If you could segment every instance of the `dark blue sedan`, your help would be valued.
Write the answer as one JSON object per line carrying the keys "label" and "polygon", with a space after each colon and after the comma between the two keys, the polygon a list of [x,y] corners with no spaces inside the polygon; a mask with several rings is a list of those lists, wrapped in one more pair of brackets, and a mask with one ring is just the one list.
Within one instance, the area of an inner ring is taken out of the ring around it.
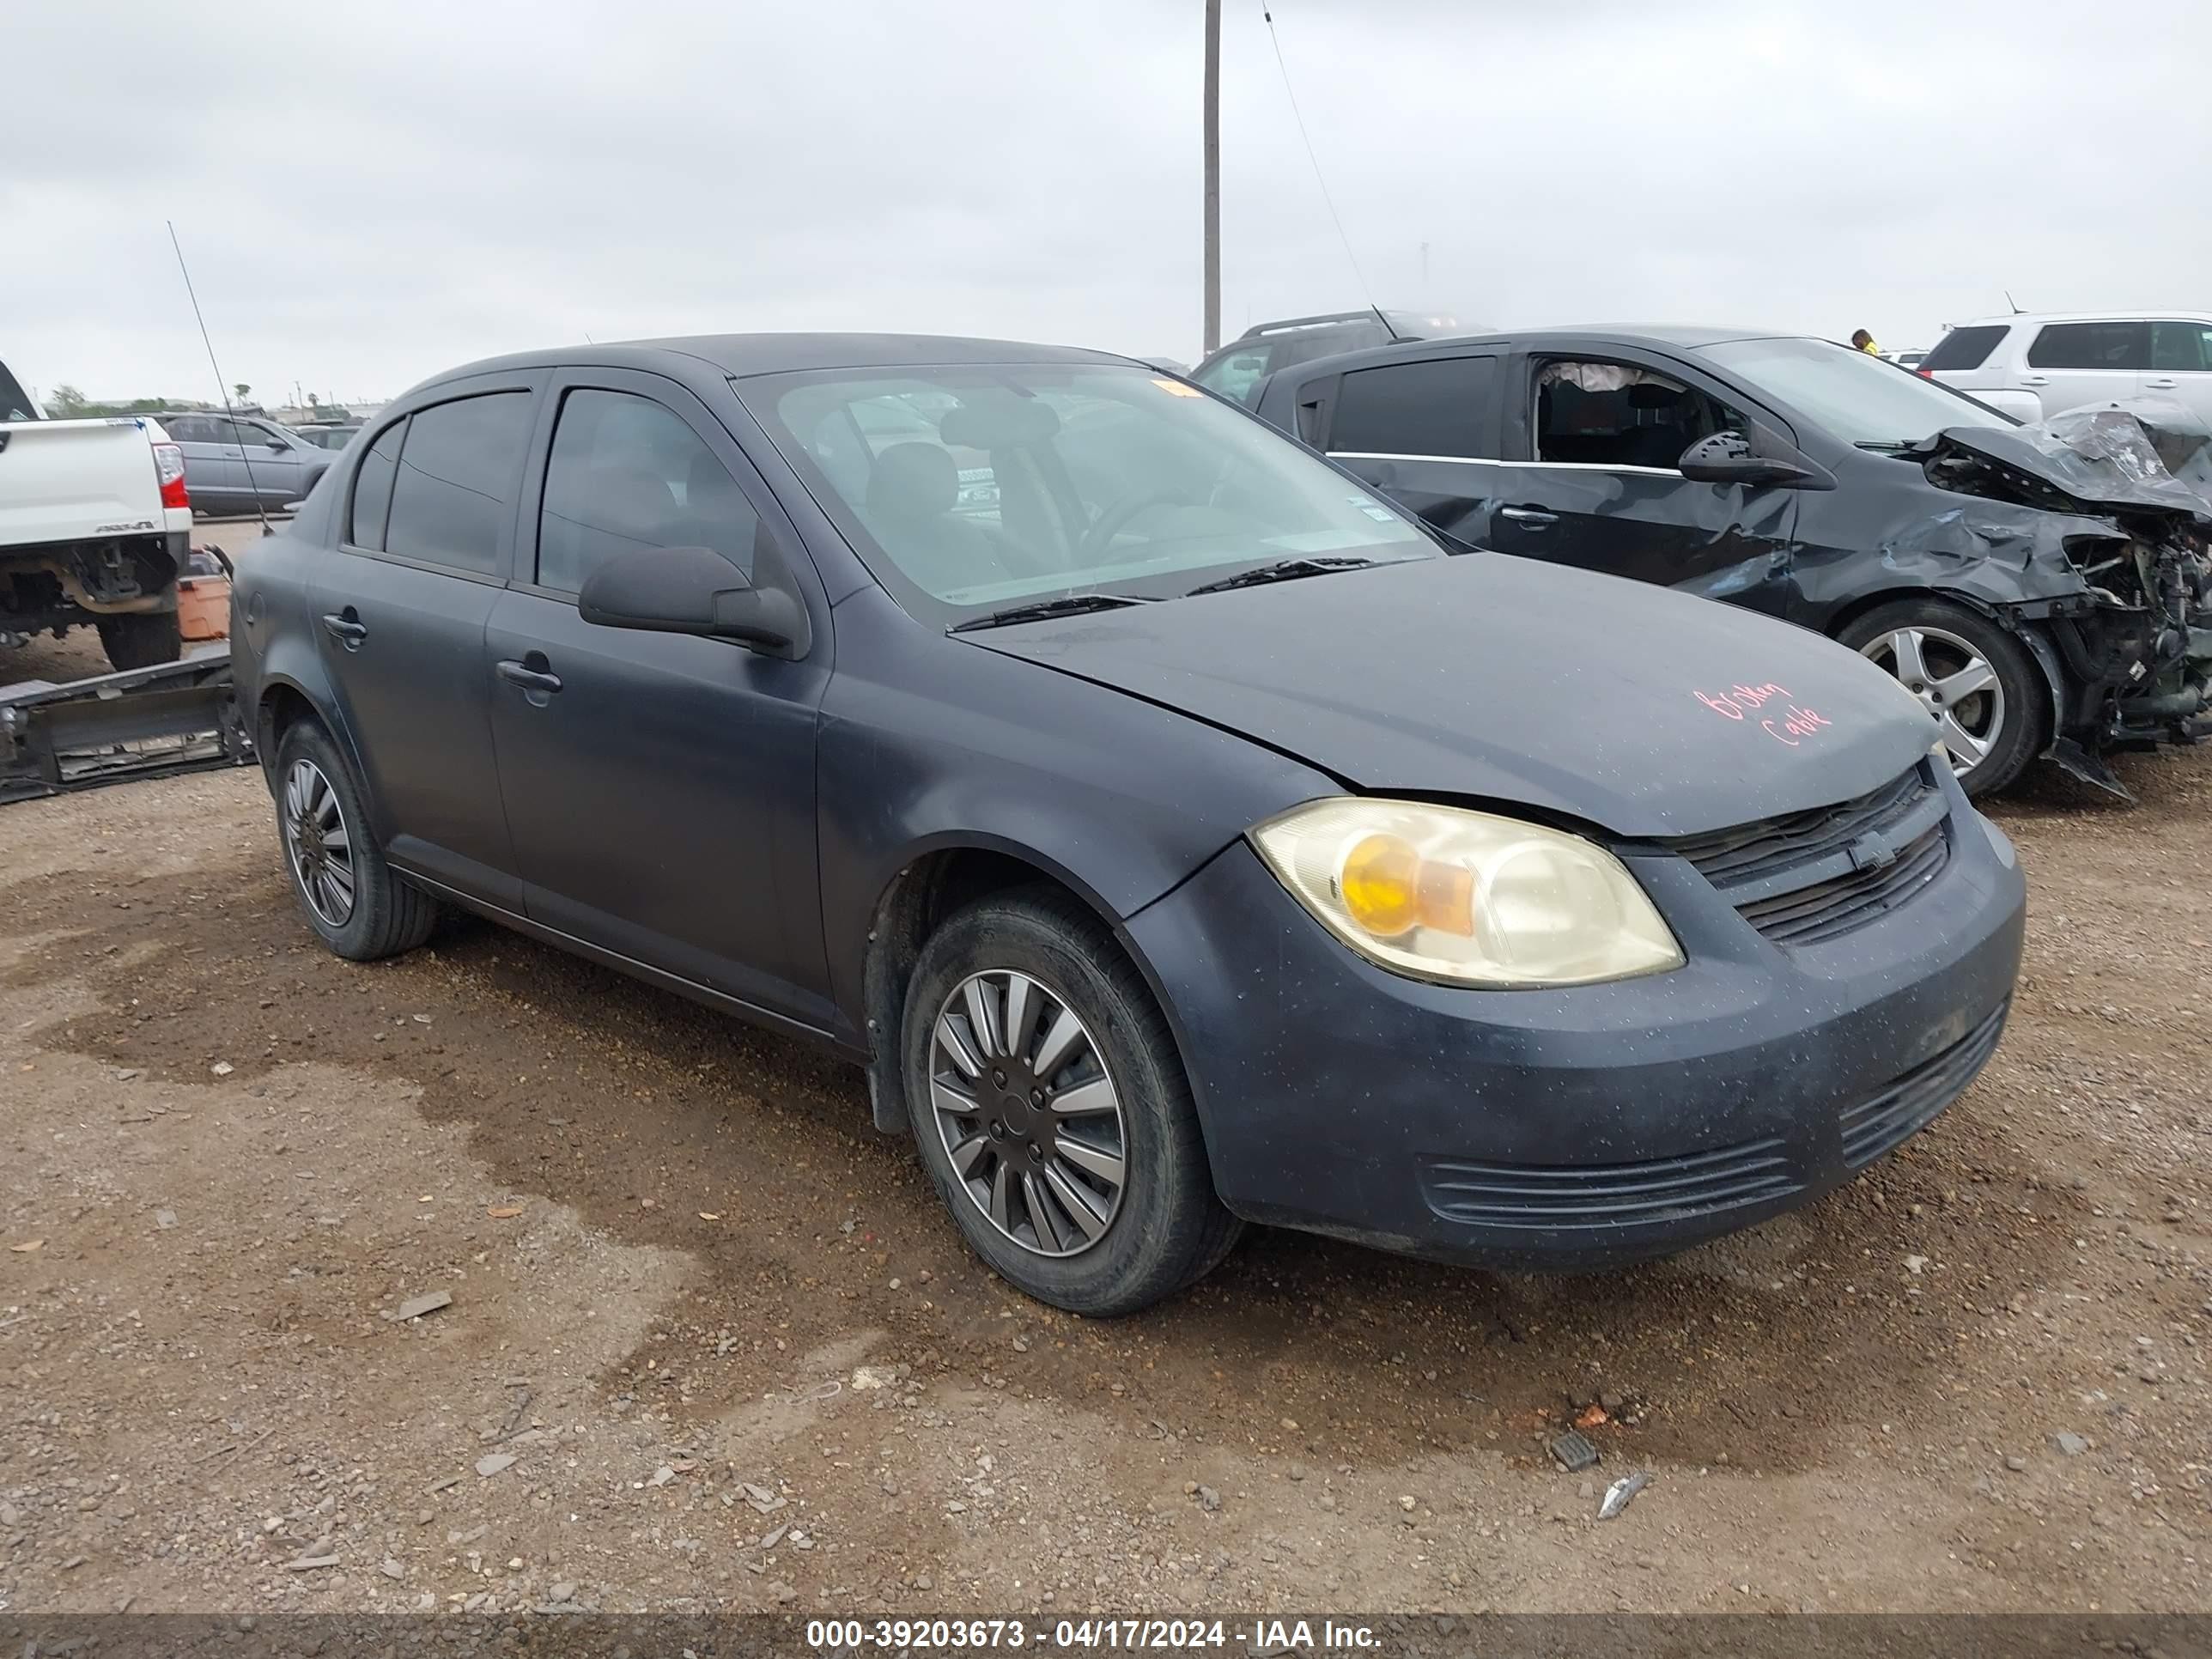
{"label": "dark blue sedan", "polygon": [[540,352],[455,369],[398,398],[344,451],[295,520],[240,562],[232,638],[242,695],[256,712],[284,861],[308,925],[339,955],[363,961],[420,945],[448,903],[860,1060],[879,1128],[911,1133],[967,1241],[1030,1294],[1091,1315],[1140,1308],[1206,1273],[1251,1218],[1497,1267],[1590,1267],[1671,1249],[1808,1201],[1923,1127],[1967,1085],[1996,1045],[2020,961],[2024,886],[2008,843],[1960,793],[1926,711],[1876,665],[1803,629],[1647,585],[1443,546],[1354,477],[1188,382],[1108,355],[961,338],[735,336]]}

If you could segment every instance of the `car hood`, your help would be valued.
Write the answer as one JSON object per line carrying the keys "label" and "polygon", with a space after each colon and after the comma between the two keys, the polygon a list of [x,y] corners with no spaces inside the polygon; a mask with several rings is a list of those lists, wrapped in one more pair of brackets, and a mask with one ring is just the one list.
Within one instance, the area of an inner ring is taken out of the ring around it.
{"label": "car hood", "polygon": [[[1937,480],[1950,487],[2041,506],[2112,514],[2153,511],[2179,515],[2198,528],[2212,528],[2212,434],[2193,411],[2170,399],[2144,398],[2069,409],[2036,424],[2008,428],[1960,427],[1944,428],[1906,453],[1937,467],[1960,453],[1998,468],[1996,473],[1954,467]],[[2039,500],[2007,471],[2047,487],[2066,499],[2055,502]]]}
{"label": "car hood", "polygon": [[1289,754],[1359,790],[1515,804],[1641,837],[1698,833],[1850,799],[1893,780],[1931,748],[1936,727],[1915,701],[1874,664],[1807,629],[1653,586],[1486,552],[1358,570],[961,635],[962,640],[1143,698]]}

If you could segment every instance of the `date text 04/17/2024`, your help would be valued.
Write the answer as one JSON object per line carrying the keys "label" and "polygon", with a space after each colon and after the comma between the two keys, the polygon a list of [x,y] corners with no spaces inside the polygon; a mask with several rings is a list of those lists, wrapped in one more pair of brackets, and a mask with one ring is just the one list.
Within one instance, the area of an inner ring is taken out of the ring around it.
{"label": "date text 04/17/2024", "polygon": [[1255,1657],[1303,1652],[1353,1651],[1375,1648],[1378,1642],[1370,1626],[1328,1620],[1266,1619],[1243,1624],[1219,1619],[1063,1619],[1033,1629],[1020,1619],[935,1618],[921,1620],[810,1620],[805,1634],[808,1648],[829,1651],[1016,1649],[1048,1645],[1059,1650],[1239,1650]]}

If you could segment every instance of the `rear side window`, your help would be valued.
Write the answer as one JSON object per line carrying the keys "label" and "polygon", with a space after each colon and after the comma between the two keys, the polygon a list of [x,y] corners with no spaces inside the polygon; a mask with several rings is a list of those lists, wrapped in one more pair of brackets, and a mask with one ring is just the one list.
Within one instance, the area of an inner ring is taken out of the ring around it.
{"label": "rear side window", "polygon": [[16,422],[40,419],[40,415],[30,398],[3,363],[0,363],[0,421]]}
{"label": "rear side window", "polygon": [[416,410],[409,421],[391,495],[384,550],[398,556],[480,574],[497,574],[501,528],[510,520],[528,437],[532,398],[526,392],[477,395]]}
{"label": "rear side window", "polygon": [[2199,322],[2160,320],[2152,324],[2151,369],[2162,373],[2204,371],[2212,368],[2212,325]]}
{"label": "rear side window", "polygon": [[1486,356],[1426,360],[1346,373],[1340,382],[1328,446],[1331,451],[1486,459],[1491,452],[1485,440],[1487,417],[1498,392],[1498,360]]}
{"label": "rear side window", "polygon": [[1980,368],[2009,331],[2006,324],[1960,326],[1948,331],[1917,365],[1923,370],[1970,370]]}
{"label": "rear side window", "polygon": [[2027,351],[2027,362],[2035,368],[2136,371],[2149,368],[2150,326],[2147,322],[2108,321],[2050,325],[2043,327]]}
{"label": "rear side window", "polygon": [[404,418],[386,428],[363,458],[355,480],[347,541],[356,547],[382,551],[397,465],[407,423]]}
{"label": "rear side window", "polygon": [[548,464],[539,532],[537,581],[542,586],[573,594],[600,564],[622,554],[648,547],[708,547],[750,575],[758,515],[729,471],[684,420],[659,403],[631,394],[594,389],[570,391],[562,403]]}

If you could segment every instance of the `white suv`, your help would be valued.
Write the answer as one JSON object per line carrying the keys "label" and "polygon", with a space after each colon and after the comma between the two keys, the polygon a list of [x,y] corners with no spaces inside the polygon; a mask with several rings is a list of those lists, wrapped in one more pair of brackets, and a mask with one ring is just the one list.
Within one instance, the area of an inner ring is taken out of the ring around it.
{"label": "white suv", "polygon": [[1954,327],[1942,337],[1918,366],[1918,371],[2024,420],[2036,421],[2072,407],[2147,394],[2176,398],[2212,424],[2212,313],[2167,312],[2020,314],[1984,319]]}

